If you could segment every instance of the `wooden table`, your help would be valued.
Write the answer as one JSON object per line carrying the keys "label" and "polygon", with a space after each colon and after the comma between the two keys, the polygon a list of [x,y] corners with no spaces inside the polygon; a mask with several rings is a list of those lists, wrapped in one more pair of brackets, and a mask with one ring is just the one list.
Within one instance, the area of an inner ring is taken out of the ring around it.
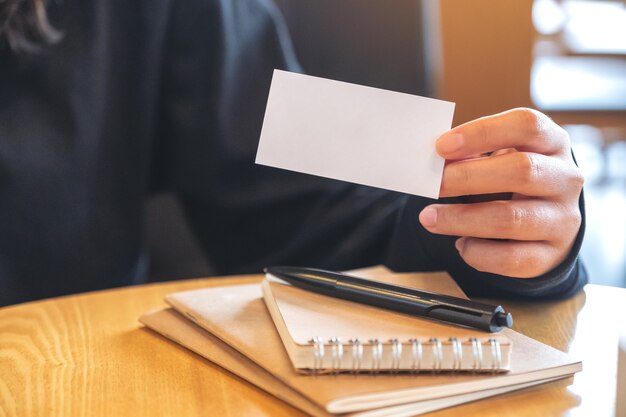
{"label": "wooden table", "polygon": [[[260,276],[202,279],[145,285],[57,298],[0,309],[0,416],[299,416],[303,414],[224,370],[141,327],[136,318],[151,308],[164,306],[162,299],[166,293],[212,285],[256,282]],[[588,285],[584,292],[569,300],[556,302],[505,302],[515,318],[515,329],[582,359],[584,371],[574,377],[525,390],[437,412],[433,416],[610,416],[614,413],[617,346],[618,335],[626,317],[626,289]]]}

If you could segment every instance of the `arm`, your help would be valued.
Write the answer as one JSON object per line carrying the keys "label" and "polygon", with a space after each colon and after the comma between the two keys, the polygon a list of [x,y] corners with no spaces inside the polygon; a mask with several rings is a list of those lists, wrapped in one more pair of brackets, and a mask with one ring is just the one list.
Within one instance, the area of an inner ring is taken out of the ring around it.
{"label": "arm", "polygon": [[178,2],[172,20],[164,80],[163,113],[159,130],[160,142],[155,151],[155,179],[158,185],[172,189],[178,194],[198,240],[218,273],[260,272],[263,267],[274,264],[308,265],[332,269],[342,269],[382,263],[396,217],[402,205],[402,198],[398,194],[256,165],[254,161],[273,68],[299,70],[282,24],[270,2],[243,0],[202,2],[207,6],[199,7],[193,2]]}
{"label": "arm", "polygon": [[[572,273],[577,247],[572,248],[573,259],[563,261],[564,274],[547,273],[545,280],[551,282],[549,288],[540,283],[544,279],[528,280],[516,287],[512,278],[497,277],[485,271],[480,272],[463,260],[454,246],[454,239],[444,234],[432,234],[418,223],[418,213],[432,201],[255,165],[254,161],[272,70],[276,68],[298,69],[280,21],[266,3],[253,1],[236,2],[213,2],[205,17],[195,8],[189,9],[193,17],[184,16],[181,33],[175,33],[169,49],[173,55],[168,61],[173,63],[166,78],[166,84],[175,87],[166,90],[162,146],[159,153],[169,168],[165,180],[179,195],[198,238],[219,273],[256,272],[271,264],[305,265],[331,269],[342,269],[384,263],[395,269],[416,270],[448,269],[468,292],[527,295],[564,294],[578,275]],[[444,178],[447,195],[454,195],[455,191],[447,191],[455,182]],[[446,169],[446,178],[450,177],[450,164]]]}

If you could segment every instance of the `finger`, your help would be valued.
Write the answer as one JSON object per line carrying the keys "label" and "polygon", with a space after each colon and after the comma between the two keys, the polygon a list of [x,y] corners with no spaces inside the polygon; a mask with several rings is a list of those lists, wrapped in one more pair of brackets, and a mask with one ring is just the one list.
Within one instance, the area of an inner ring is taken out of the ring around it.
{"label": "finger", "polygon": [[479,155],[507,148],[513,148],[523,151],[552,155],[569,151],[570,144],[568,134],[547,116],[537,111],[530,109],[514,109],[499,114],[485,117],[468,122],[449,131],[440,137],[436,143],[438,153],[446,159],[458,160],[467,158],[472,155]]}
{"label": "finger", "polygon": [[479,271],[519,278],[530,278],[539,276],[553,269],[563,261],[559,251],[548,243],[542,242],[497,241],[464,237],[457,240],[457,249],[465,262],[472,267]]}
{"label": "finger", "polygon": [[420,222],[429,232],[446,235],[496,239],[510,239],[524,241],[556,241],[567,240],[574,237],[580,226],[581,216],[578,206],[571,209],[564,209],[562,205],[543,200],[528,199],[524,200],[495,201],[471,204],[435,204],[427,206],[419,215]]}
{"label": "finger", "polygon": [[564,160],[534,153],[520,152],[511,152],[506,154],[473,160],[460,161],[446,165],[444,170],[440,192],[440,197],[444,197],[511,192],[519,193],[528,196],[544,196],[569,195],[570,191],[578,195],[583,183],[582,175],[574,164]]}

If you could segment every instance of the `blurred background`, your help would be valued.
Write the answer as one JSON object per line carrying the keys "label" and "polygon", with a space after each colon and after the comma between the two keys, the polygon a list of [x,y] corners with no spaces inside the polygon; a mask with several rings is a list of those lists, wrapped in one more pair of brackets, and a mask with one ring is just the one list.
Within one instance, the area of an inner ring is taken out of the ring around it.
{"label": "blurred background", "polygon": [[[274,0],[284,15],[299,59],[306,73],[371,86],[434,97],[456,102],[454,125],[482,116],[521,106],[535,108],[549,115],[570,132],[577,159],[586,179],[585,188],[587,227],[582,253],[593,283],[626,287],[626,1],[564,0],[390,0]],[[152,255],[151,277],[155,280],[187,276],[210,275],[211,269],[194,242],[174,199],[162,194],[149,203],[146,229]]]}

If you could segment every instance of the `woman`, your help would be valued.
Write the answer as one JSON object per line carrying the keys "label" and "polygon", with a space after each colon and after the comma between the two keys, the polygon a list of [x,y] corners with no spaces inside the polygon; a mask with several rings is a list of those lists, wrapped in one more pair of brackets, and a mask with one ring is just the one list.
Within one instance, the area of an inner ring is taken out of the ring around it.
{"label": "woman", "polygon": [[[263,266],[286,263],[336,269],[383,263],[398,270],[448,270],[468,293],[499,296],[556,297],[572,295],[586,282],[586,273],[577,258],[584,230],[580,199],[583,180],[571,157],[569,140],[565,132],[540,113],[518,109],[473,121],[444,134],[437,143],[438,152],[447,159],[439,202],[256,166],[253,161],[273,68],[299,70],[283,25],[269,0],[190,0],[82,1],[5,0],[1,2],[0,119],[0,305],[73,292],[130,284],[145,279],[147,262],[141,239],[142,204],[149,193],[167,188],[177,194],[206,253],[219,273],[258,272]],[[462,196],[490,194],[492,199],[472,200]]]}

